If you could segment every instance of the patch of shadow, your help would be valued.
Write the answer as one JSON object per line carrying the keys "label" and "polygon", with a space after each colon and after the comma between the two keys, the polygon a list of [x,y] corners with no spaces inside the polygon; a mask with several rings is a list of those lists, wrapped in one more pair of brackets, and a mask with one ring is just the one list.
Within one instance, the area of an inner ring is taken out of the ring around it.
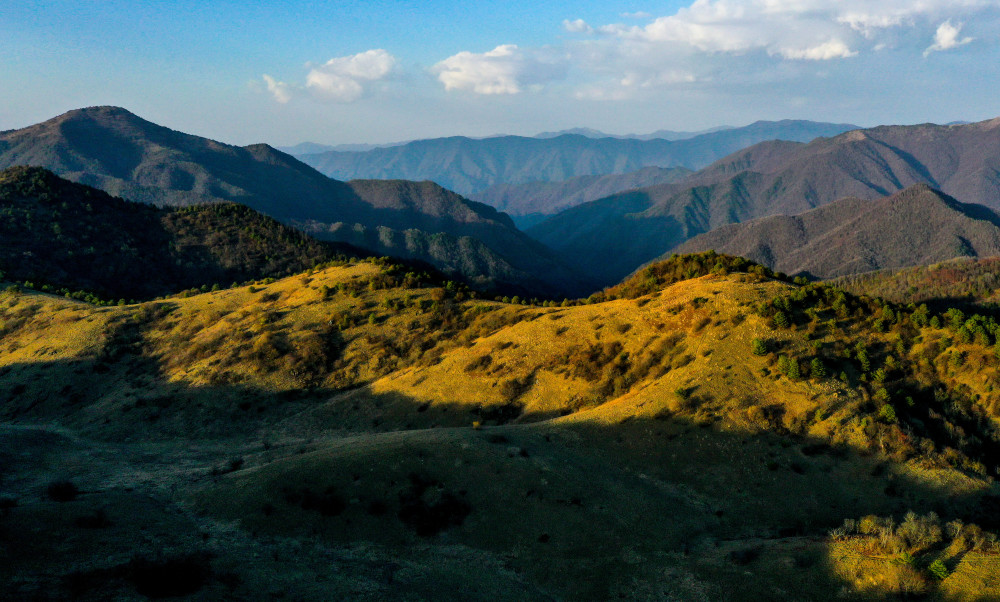
{"label": "patch of shadow", "polygon": [[129,565],[128,579],[140,594],[155,599],[190,595],[198,592],[207,584],[212,575],[209,555],[202,553],[163,559],[134,558]]}
{"label": "patch of shadow", "polygon": [[338,495],[335,489],[331,485],[321,493],[315,492],[308,488],[304,488],[297,490],[287,488],[283,491],[286,502],[292,505],[298,505],[304,510],[317,512],[323,516],[330,517],[339,515],[346,509],[347,505],[343,498]]}
{"label": "patch of shadow", "polygon": [[132,586],[139,595],[152,599],[170,598],[193,595],[201,591],[214,577],[210,554],[202,551],[188,554],[163,557],[134,556],[129,562],[106,568],[71,572],[62,578],[61,588],[68,599],[74,599],[100,593],[101,599],[110,598],[109,593],[120,587]]}
{"label": "patch of shadow", "polygon": [[758,558],[760,554],[760,550],[757,548],[748,548],[744,549],[731,551],[728,558],[735,564],[742,566],[748,565]]}
{"label": "patch of shadow", "polygon": [[398,518],[406,525],[415,531],[418,536],[429,537],[436,535],[451,527],[460,526],[471,512],[471,506],[457,496],[443,489],[440,483],[414,473],[410,475],[410,487],[399,494],[400,507]]}

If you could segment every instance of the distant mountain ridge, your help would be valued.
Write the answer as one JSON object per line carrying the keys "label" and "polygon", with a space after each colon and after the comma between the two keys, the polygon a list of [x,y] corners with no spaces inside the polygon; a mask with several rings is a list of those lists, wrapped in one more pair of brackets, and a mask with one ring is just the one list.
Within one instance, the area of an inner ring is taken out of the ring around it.
{"label": "distant mountain ridge", "polygon": [[721,227],[688,240],[674,250],[679,253],[699,252],[711,249],[721,253],[743,256],[779,271],[794,275],[800,274],[823,279],[884,269],[926,265],[961,257],[983,257],[1000,255],[1000,214],[980,205],[961,203],[923,184],[918,184],[890,196],[871,201],[854,198],[842,199],[795,216],[773,216]]}
{"label": "distant mountain ridge", "polygon": [[574,206],[611,195],[626,190],[646,187],[658,184],[676,182],[689,176],[694,172],[682,167],[667,168],[646,167],[634,172],[599,176],[580,176],[559,182],[534,182],[518,185],[497,184],[470,197],[475,200],[509,214],[519,226],[527,221],[539,222],[549,216]]}
{"label": "distant mountain ridge", "polygon": [[446,258],[420,255],[421,245],[414,246],[409,255],[446,269],[455,265],[481,265],[496,268],[489,273],[452,272],[479,282],[506,286],[543,285],[553,293],[587,288],[579,277],[566,269],[547,249],[519,232],[508,217],[488,206],[468,200],[431,182],[381,181],[341,182],[328,178],[293,157],[262,144],[238,147],[179,132],[151,123],[119,107],[92,107],[69,112],[31,127],[0,133],[0,168],[16,165],[44,166],[64,178],[92,186],[127,199],[165,207],[216,202],[238,202],[289,224],[309,224],[311,231],[327,240],[337,240],[338,224],[360,224],[361,228],[415,229],[448,242],[470,236],[480,241],[481,245],[449,246],[473,252],[489,249],[491,258],[478,261],[474,257]]}
{"label": "distant mountain ridge", "polygon": [[602,281],[612,284],[642,264],[668,252],[690,238],[719,227],[769,215],[795,215],[848,196],[871,201],[922,182],[959,200],[1000,208],[1000,119],[964,125],[942,125],[887,126],[851,131],[832,138],[820,138],[806,144],[789,141],[764,142],[729,155],[678,184],[663,184],[607,197],[569,209],[529,229],[528,233],[568,259],[591,267]]}
{"label": "distant mountain ridge", "polygon": [[606,138],[596,139],[580,135],[566,135],[545,139],[514,136],[503,136],[480,139],[454,137],[415,141],[396,147],[375,149],[363,152],[329,152],[299,156],[302,160],[330,177],[346,180],[360,178],[430,180],[461,194],[471,194],[497,184],[521,184],[536,181],[560,181],[578,176],[617,174],[635,171],[647,166],[701,168],[737,150],[765,140],[780,139],[808,141],[820,136],[832,136],[857,127],[852,125],[787,120],[776,122],[758,122],[745,127],[705,134],[679,141]]}
{"label": "distant mountain ridge", "polygon": [[565,134],[581,135],[592,138],[613,138],[647,140],[657,139],[672,140],[680,140],[692,138],[700,135],[735,129],[735,126],[720,126],[696,131],[679,131],[663,129],[657,130],[648,134],[611,134],[591,128],[583,127],[573,128],[552,132],[543,132],[535,135],[534,138],[554,138]]}

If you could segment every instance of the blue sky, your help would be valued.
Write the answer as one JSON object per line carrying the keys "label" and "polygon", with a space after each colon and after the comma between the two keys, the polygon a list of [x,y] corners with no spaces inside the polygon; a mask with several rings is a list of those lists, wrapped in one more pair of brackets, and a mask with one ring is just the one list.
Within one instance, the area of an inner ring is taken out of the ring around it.
{"label": "blue sky", "polygon": [[28,2],[9,0],[0,4],[0,129],[22,127],[83,105],[116,104],[169,127],[237,144],[264,141],[281,145],[307,140],[329,143],[382,142],[445,135],[529,134],[584,125],[616,133],[700,129],[722,124],[741,125],[759,119],[801,118],[867,124],[986,119],[1000,115],[1000,0],[690,0],[686,2],[461,2],[455,1],[375,2]]}

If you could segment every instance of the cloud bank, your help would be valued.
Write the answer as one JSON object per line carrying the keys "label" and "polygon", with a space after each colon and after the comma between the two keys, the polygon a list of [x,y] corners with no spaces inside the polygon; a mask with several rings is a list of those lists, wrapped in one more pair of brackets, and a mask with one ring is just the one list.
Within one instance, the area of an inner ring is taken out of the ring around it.
{"label": "cloud bank", "polygon": [[[963,35],[963,22],[973,22],[981,30],[996,25],[1000,12],[999,0],[771,0],[695,0],[672,14],[657,17],[644,12],[621,13],[627,23],[592,24],[571,15],[561,22],[564,39],[548,46],[524,47],[510,42],[487,51],[462,50],[443,59],[426,70],[446,92],[462,92],[485,96],[516,95],[552,87],[568,97],[591,100],[625,100],[660,90],[694,86],[733,86],[733,82],[762,83],[820,73],[842,61],[864,61],[875,54],[918,57],[966,46],[975,38]],[[320,65],[308,64],[304,84],[289,84],[264,74],[267,91],[281,104],[303,95],[325,102],[351,103],[372,94],[380,82],[399,72],[398,60],[384,49],[373,49],[353,55],[333,58]],[[992,21],[979,19],[985,14],[993,17]]]}

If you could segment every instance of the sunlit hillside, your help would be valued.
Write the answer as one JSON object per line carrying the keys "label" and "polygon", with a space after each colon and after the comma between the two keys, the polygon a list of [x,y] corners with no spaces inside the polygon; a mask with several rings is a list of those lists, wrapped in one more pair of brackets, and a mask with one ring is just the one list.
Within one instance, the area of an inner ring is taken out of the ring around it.
{"label": "sunlit hillside", "polygon": [[477,299],[457,285],[433,282],[389,261],[357,261],[274,281],[130,306],[99,308],[42,294],[7,291],[0,296],[3,468],[1,534],[7,541],[30,541],[26,554],[6,555],[0,575],[19,594],[100,599],[110,591],[247,597],[261,588],[298,599],[389,598],[534,599],[852,599],[919,591],[943,600],[1000,593],[1000,557],[995,543],[998,383],[994,357],[997,325],[985,319],[909,309],[819,286],[787,283],[745,260],[707,254],[672,258],[589,300],[531,306]]}

